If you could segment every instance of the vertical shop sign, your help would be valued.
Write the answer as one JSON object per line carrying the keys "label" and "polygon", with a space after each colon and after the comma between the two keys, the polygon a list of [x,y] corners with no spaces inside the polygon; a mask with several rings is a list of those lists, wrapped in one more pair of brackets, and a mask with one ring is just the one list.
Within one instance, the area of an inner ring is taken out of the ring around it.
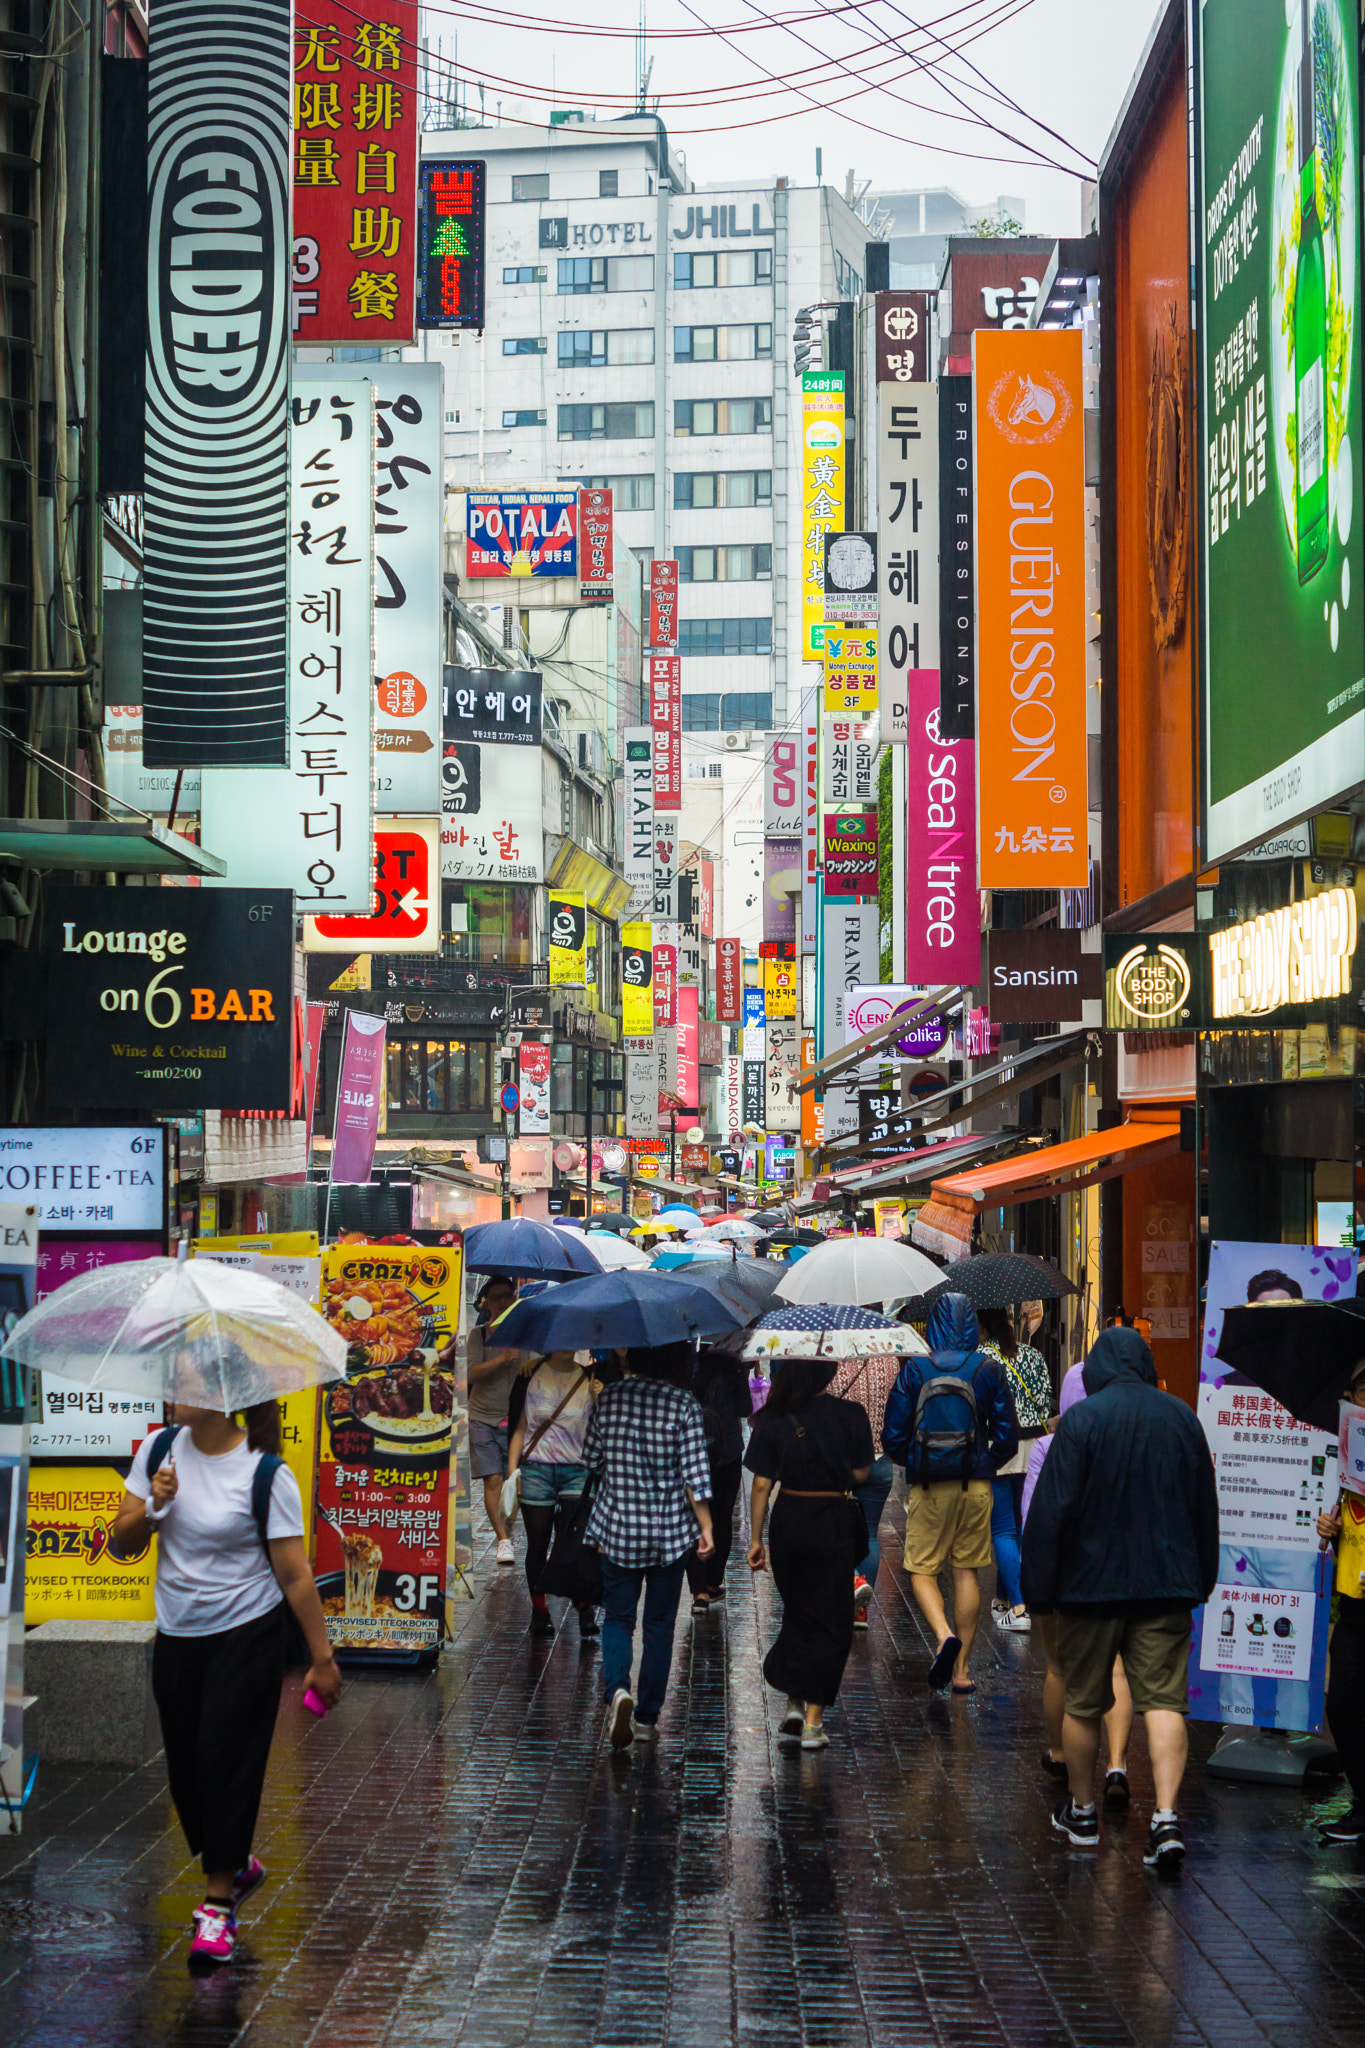
{"label": "vertical shop sign", "polygon": [[715,879],[714,860],[699,853],[696,863],[696,882],[697,926],[699,938],[704,942],[713,938],[715,934]]}
{"label": "vertical shop sign", "polygon": [[765,1018],[794,1019],[796,1014],[796,968],[794,939],[763,940],[759,948],[763,979]]}
{"label": "vertical shop sign", "polygon": [[336,1101],[330,1178],[334,1185],[369,1183],[386,1082],[386,1026],[385,1019],[350,1010],[346,1011]]}
{"label": "vertical shop sign", "polygon": [[519,1133],[520,1137],[550,1135],[550,1087],[551,1049],[549,1045],[524,1038],[518,1050],[519,1106]]}
{"label": "vertical shop sign", "polygon": [[876,763],[881,744],[880,728],[876,721],[859,722],[846,719],[826,718],[823,723],[822,748],[824,775],[822,795],[824,801],[837,807],[876,802]]}
{"label": "vertical shop sign", "polygon": [[482,330],[485,317],[486,261],[486,161],[438,161],[427,158],[420,164],[418,211],[417,322],[420,329]]}
{"label": "vertical shop sign", "polygon": [[678,1109],[683,1106],[678,1084],[678,1031],[676,1024],[660,1027],[655,1034],[655,1056],[658,1112],[661,1119],[674,1117]]}
{"label": "vertical shop sign", "polygon": [[628,727],[624,734],[625,758],[625,842],[624,875],[632,890],[630,908],[633,913],[648,915],[652,912],[654,889],[654,799],[653,795],[652,730],[648,727]]}
{"label": "vertical shop sign", "polygon": [[970,376],[943,377],[939,384],[939,466],[940,580],[939,585],[940,729],[945,739],[975,741],[975,564],[973,426],[972,385]]}
{"label": "vertical shop sign", "polygon": [[553,987],[585,987],[587,918],[585,893],[552,888],[548,893],[549,984]]}
{"label": "vertical shop sign", "polygon": [[[827,900],[823,906],[824,973],[822,995],[822,1035],[826,1053],[843,1046],[842,1003],[848,991],[859,985],[877,983],[880,953],[880,915],[877,901]],[[830,1081],[824,1092],[824,1130],[829,1140],[857,1130],[856,1079]]]}
{"label": "vertical shop sign", "polygon": [[743,1060],[743,1086],[742,1117],[743,1127],[766,1131],[766,1062],[765,1058],[749,1059]]}
{"label": "vertical shop sign", "polygon": [[294,44],[292,331],[298,346],[369,345],[402,346],[415,340],[415,282],[417,239],[417,175],[421,105],[417,69],[419,0],[359,0],[331,23],[297,27]]}
{"label": "vertical shop sign", "polygon": [[652,838],[653,852],[653,917],[655,921],[676,921],[678,912],[679,847],[676,817],[670,814],[661,814],[656,811]]}
{"label": "vertical shop sign", "polygon": [[680,986],[677,993],[677,1027],[678,1095],[686,1108],[696,1111],[700,1106],[699,1030],[699,991],[696,986]]}
{"label": "vertical shop sign", "polygon": [[585,603],[611,603],[613,596],[613,497],[610,489],[586,489],[579,493],[580,600]]}
{"label": "vertical shop sign", "polygon": [[764,775],[764,831],[769,836],[786,837],[799,832],[801,820],[800,739],[789,731],[770,736],[766,745]]}
{"label": "vertical shop sign", "polygon": [[328,914],[304,919],[305,950],[316,952],[396,952],[436,954],[440,949],[441,861],[441,828],[439,819],[382,820],[375,829],[375,896],[370,914]]}
{"label": "vertical shop sign", "polygon": [[743,949],[741,940],[721,937],[717,942],[717,1019],[722,1023],[739,1023],[742,1017],[743,975]]}
{"label": "vertical shop sign", "polygon": [[766,1016],[764,991],[762,987],[746,987],[743,993],[742,1052],[744,1059],[762,1061],[765,1056],[764,1036]]}
{"label": "vertical shop sign", "polygon": [[795,1022],[786,1020],[774,1021],[770,1012],[766,1036],[766,1052],[765,1129],[770,1132],[798,1132],[800,1127],[800,1107],[794,1091],[799,1075],[799,1036]]}
{"label": "vertical shop sign", "polygon": [[633,923],[621,926],[622,1036],[627,1039],[648,1038],[654,1029],[652,927],[649,923]]}
{"label": "vertical shop sign", "polygon": [[[229,869],[217,886],[292,888],[297,914],[367,910],[373,895],[373,387],[366,379],[338,377],[326,398],[315,388],[294,397],[290,408],[289,473],[292,514],[289,547],[289,767],[203,770],[200,826],[205,844],[224,855]],[[317,539],[328,528],[327,546]]]}
{"label": "vertical shop sign", "polygon": [[925,667],[937,673],[939,654],[939,427],[937,390],[934,383],[908,384],[891,382],[878,385],[878,513],[882,554],[879,656],[879,687],[883,741],[905,741],[909,675]]}
{"label": "vertical shop sign", "polygon": [[649,566],[648,600],[649,604],[647,645],[655,652],[671,652],[678,647],[678,566],[675,560],[652,561]]}
{"label": "vertical shop sign", "polygon": [[875,295],[876,383],[923,383],[930,374],[930,308],[932,295],[924,291],[880,292]]}
{"label": "vertical shop sign", "polygon": [[293,22],[290,0],[160,0],[151,36],[148,82],[148,337],[146,367],[143,610],[144,762],[147,768],[285,766],[288,754],[287,611],[290,186],[290,94]]}
{"label": "vertical shop sign", "polygon": [[654,1139],[658,1132],[658,1078],[657,1057],[652,1045],[647,1053],[628,1053],[626,1061],[626,1136],[632,1139]]}
{"label": "vertical shop sign", "polygon": [[655,943],[652,949],[653,1024],[655,1029],[675,1026],[677,1021],[677,948],[675,943]]}
{"label": "vertical shop sign", "polygon": [[876,897],[878,893],[878,816],[874,810],[825,813],[823,832],[823,864],[827,897]]}
{"label": "vertical shop sign", "polygon": [[681,808],[681,663],[677,655],[656,655],[650,659],[650,706],[653,743],[653,784],[655,812],[678,812]]}
{"label": "vertical shop sign", "polygon": [[[824,1111],[823,1096],[813,1087],[804,1091],[799,1098],[799,1124],[801,1143],[805,1150],[814,1152],[824,1141]],[[816,1042],[814,1032],[803,1032],[800,1041],[800,1066],[803,1073],[814,1066],[816,1059]]]}
{"label": "vertical shop sign", "polygon": [[819,838],[820,799],[819,775],[820,727],[820,694],[814,687],[804,687],[801,694],[801,716],[803,789],[801,928],[801,950],[813,954],[817,945],[818,922]]}
{"label": "vertical shop sign", "polygon": [[857,626],[829,626],[823,629],[824,674],[823,711],[828,715],[866,719],[877,715],[879,700],[879,680],[878,663],[879,633],[874,625]]}
{"label": "vertical shop sign", "polygon": [[904,890],[906,925],[906,979],[933,985],[975,986],[980,977],[980,910],[976,877],[974,740],[943,741],[940,737],[941,713],[940,694],[931,673],[921,672],[911,677],[907,753],[907,815]]}
{"label": "vertical shop sign", "polygon": [[802,661],[820,660],[824,644],[824,535],[844,528],[846,460],[844,374],[805,372],[802,378]]}
{"label": "vertical shop sign", "polygon": [[720,1129],[733,1138],[738,1135],[743,1123],[743,1089],[742,1062],[739,1057],[725,1056],[722,1069]]}
{"label": "vertical shop sign", "polygon": [[1081,334],[1077,331],[977,330],[973,336],[976,405],[979,875],[982,888],[1084,887],[1088,880],[1086,695],[1085,480]]}

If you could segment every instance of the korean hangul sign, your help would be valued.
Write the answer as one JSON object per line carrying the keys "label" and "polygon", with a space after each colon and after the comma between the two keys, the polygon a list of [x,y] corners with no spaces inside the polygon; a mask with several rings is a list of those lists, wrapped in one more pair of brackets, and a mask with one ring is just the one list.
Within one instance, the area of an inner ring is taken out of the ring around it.
{"label": "korean hangul sign", "polygon": [[373,387],[366,379],[342,376],[326,395],[312,387],[293,397],[289,438],[291,510],[289,552],[289,767],[203,770],[200,825],[205,843],[227,861],[227,873],[208,886],[292,888],[297,913],[366,910],[373,893]]}
{"label": "korean hangul sign", "polygon": [[701,979],[701,948],[699,931],[695,921],[683,920],[678,925],[678,984],[680,988],[686,987],[699,988]]}
{"label": "korean hangul sign", "polygon": [[485,298],[486,168],[485,160],[447,161],[424,158],[419,169],[417,300],[417,324],[421,329],[481,330],[484,324]]}
{"label": "korean hangul sign", "polygon": [[[375,392],[374,661],[378,684],[374,709],[375,809],[378,814],[433,815],[439,807],[441,716],[444,498],[441,445],[442,367],[439,363],[381,362],[365,366]],[[335,372],[328,366],[300,366],[294,373],[294,387],[335,389]]]}
{"label": "korean hangul sign", "polygon": [[647,923],[632,923],[621,926],[622,1037],[628,1039],[650,1037],[654,1027],[652,980],[653,971],[652,926]]}
{"label": "korean hangul sign", "polygon": [[717,971],[717,992],[716,996],[717,1020],[723,1023],[739,1023],[742,1017],[743,975],[743,943],[737,938],[719,938],[716,943]]}
{"label": "korean hangul sign", "polygon": [[773,1021],[770,1012],[766,1035],[766,1052],[765,1129],[770,1132],[797,1132],[800,1126],[800,1107],[793,1091],[799,1076],[799,1035],[795,1021]]}
{"label": "korean hangul sign", "polygon": [[650,661],[650,704],[653,739],[654,811],[678,812],[681,806],[681,662],[676,655],[653,655]]}
{"label": "korean hangul sign", "polygon": [[676,816],[655,813],[652,839],[654,859],[653,880],[653,917],[655,921],[676,921],[678,912],[679,843]]}
{"label": "korean hangul sign", "polygon": [[924,291],[888,292],[875,294],[876,383],[923,382],[930,375],[930,293]]}
{"label": "korean hangul sign", "polygon": [[878,893],[878,817],[875,811],[840,811],[825,814],[823,835],[825,887],[827,896],[862,897],[875,898]]}
{"label": "korean hangul sign", "polygon": [[543,700],[543,677],[537,672],[500,669],[469,669],[448,665],[444,672],[442,732],[446,742],[474,742],[539,747],[542,740]]}
{"label": "korean hangul sign", "polygon": [[466,571],[470,581],[509,577],[575,577],[578,573],[578,493],[567,491],[471,493],[466,500]]}
{"label": "korean hangul sign", "polygon": [[585,603],[610,603],[613,596],[613,500],[610,489],[586,489],[579,492],[580,600]]}
{"label": "korean hangul sign", "polygon": [[625,847],[623,872],[632,889],[630,910],[637,915],[652,915],[654,892],[654,836],[653,739],[650,727],[629,727],[624,731],[625,763]]}
{"label": "korean hangul sign", "polygon": [[1076,330],[982,331],[973,333],[976,405],[979,881],[981,888],[1085,887],[1089,879],[1086,710],[1085,467],[1081,334]]}
{"label": "korean hangul sign", "polygon": [[874,720],[862,722],[841,718],[826,717],[824,721],[822,752],[824,770],[822,796],[825,801],[838,807],[876,802],[876,762],[881,743],[879,724]]}
{"label": "korean hangul sign", "polygon": [[371,344],[394,347],[414,341],[420,96],[418,83],[419,11],[417,0],[357,0],[331,23],[296,27],[294,65],[292,327],[296,343],[303,346]]}
{"label": "korean hangul sign", "polygon": [[907,674],[922,668],[938,669],[939,645],[938,395],[934,383],[908,384],[893,382],[878,385],[878,516],[881,552],[880,633],[881,737],[888,742],[906,739]]}
{"label": "korean hangul sign", "polygon": [[801,947],[803,952],[813,954],[817,946],[819,859],[819,825],[821,794],[819,783],[820,723],[820,692],[808,686],[801,691],[801,728],[803,809],[802,838]]}
{"label": "korean hangul sign", "polygon": [[756,1129],[761,1132],[766,1129],[766,1059],[746,1059],[742,1063],[743,1096],[742,1101],[743,1127]]}
{"label": "korean hangul sign", "polygon": [[794,1019],[796,1014],[796,969],[794,940],[770,939],[760,943],[759,952],[762,966],[765,1014],[767,1019]]}
{"label": "korean hangul sign", "polygon": [[877,714],[879,700],[878,650],[880,637],[876,627],[822,626],[824,638],[824,678],[823,711],[826,716],[840,716],[866,720]]}
{"label": "korean hangul sign", "polygon": [[940,646],[941,733],[946,740],[975,740],[976,662],[973,409],[971,377],[954,375],[939,380]]}
{"label": "korean hangul sign", "polygon": [[539,882],[544,875],[543,805],[538,754],[528,755],[521,745],[445,741],[442,766],[441,873],[446,879]]}
{"label": "korean hangul sign", "polygon": [[434,818],[387,821],[375,830],[375,886],[373,906],[367,914],[318,916],[305,918],[305,949],[316,952],[437,953],[440,941],[440,822]]}
{"label": "korean hangul sign", "polygon": [[674,1026],[677,1021],[677,943],[660,942],[653,945],[652,954],[653,1021],[656,1029]]}
{"label": "korean hangul sign", "polygon": [[[130,1458],[141,1439],[160,1426],[163,1413],[162,1401],[93,1389],[45,1370],[34,1375],[33,1391],[39,1419],[30,1424],[30,1448],[34,1456]],[[38,1246],[35,1298],[39,1302],[78,1275],[106,1265],[144,1260],[161,1254],[161,1238],[57,1238],[44,1231]]]}
{"label": "korean hangul sign", "polygon": [[550,1135],[550,1088],[551,1046],[524,1038],[518,1050],[518,1072],[520,1095],[518,1114],[518,1132],[521,1137]]}
{"label": "korean hangul sign", "polygon": [[826,624],[857,621],[876,621],[878,608],[877,585],[877,536],[875,532],[833,532],[826,534],[823,571],[824,617]]}
{"label": "korean hangul sign", "polygon": [[824,573],[825,535],[843,528],[845,497],[845,406],[843,373],[804,372],[802,379],[802,660],[819,660],[824,643]]}
{"label": "korean hangul sign", "polygon": [[647,645],[656,651],[668,652],[677,648],[678,640],[678,566],[675,560],[655,561],[648,565],[648,593],[649,607]]}
{"label": "korean hangul sign", "polygon": [[764,833],[770,835],[791,836],[799,832],[801,819],[800,742],[797,734],[787,731],[771,735],[767,740],[764,769]]}
{"label": "korean hangul sign", "polygon": [[628,1139],[655,1139],[658,1131],[658,1075],[657,1058],[652,1045],[647,1053],[629,1053],[626,1059],[626,1127]]}
{"label": "korean hangul sign", "polygon": [[[115,1555],[110,1540],[124,1490],[123,1476],[117,1466],[43,1464],[29,1468],[26,1530],[20,1502],[20,1525],[25,1543],[23,1621],[31,1627],[50,1620],[150,1621],[155,1613],[156,1546],[154,1537],[139,1554],[125,1559]],[[155,1402],[150,1428],[159,1426],[164,1406]],[[0,1517],[0,1531],[8,1538],[8,1513]],[[0,1467],[7,1479],[18,1471],[12,1467]],[[8,1510],[8,1494],[0,1491],[0,1501]],[[83,1407],[76,1426],[85,1427]],[[112,1398],[101,1407],[123,1405]],[[145,1420],[138,1439],[149,1432]]]}
{"label": "korean hangul sign", "polygon": [[585,986],[587,919],[585,893],[554,888],[548,894],[549,981],[551,986]]}

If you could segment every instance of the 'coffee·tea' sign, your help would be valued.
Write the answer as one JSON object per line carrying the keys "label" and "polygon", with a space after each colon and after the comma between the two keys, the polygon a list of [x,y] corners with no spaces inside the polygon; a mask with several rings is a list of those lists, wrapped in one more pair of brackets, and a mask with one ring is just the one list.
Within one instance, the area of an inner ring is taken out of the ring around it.
{"label": "'coffee\u00b7tea' sign", "polygon": [[295,1058],[293,897],[282,890],[175,891],[60,886],[49,889],[44,950],[49,1054],[45,1092],[49,1109],[134,1109],[171,1113],[203,1109],[299,1111],[303,1073]]}

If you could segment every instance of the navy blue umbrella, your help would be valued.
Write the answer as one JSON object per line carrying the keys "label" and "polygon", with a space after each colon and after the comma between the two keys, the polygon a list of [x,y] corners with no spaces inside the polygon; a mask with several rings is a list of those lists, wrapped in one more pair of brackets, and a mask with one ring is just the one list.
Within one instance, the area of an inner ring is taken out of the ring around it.
{"label": "navy blue umbrella", "polygon": [[540,1353],[587,1348],[648,1347],[690,1341],[694,1336],[717,1334],[740,1327],[745,1318],[703,1290],[678,1277],[647,1271],[626,1270],[574,1280],[547,1290],[530,1302],[518,1303],[495,1325],[497,1340],[504,1345]]}
{"label": "navy blue umbrella", "polygon": [[515,1218],[474,1226],[465,1234],[464,1247],[466,1261],[471,1271],[502,1273],[516,1278],[571,1279],[587,1274],[601,1274],[601,1265],[582,1239],[567,1231],[558,1231],[531,1218]]}

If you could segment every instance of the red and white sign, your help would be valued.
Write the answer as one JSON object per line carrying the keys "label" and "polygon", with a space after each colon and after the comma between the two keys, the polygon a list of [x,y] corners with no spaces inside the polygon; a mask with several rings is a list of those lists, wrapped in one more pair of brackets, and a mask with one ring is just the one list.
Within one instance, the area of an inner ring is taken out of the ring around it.
{"label": "red and white sign", "polygon": [[678,656],[652,656],[650,663],[650,705],[653,740],[654,812],[681,811],[681,665]]}
{"label": "red and white sign", "polygon": [[520,1093],[519,1118],[519,1133],[522,1137],[548,1135],[550,1131],[550,1089],[551,1047],[547,1044],[524,1040],[518,1051],[518,1066]]}
{"label": "red and white sign", "polygon": [[440,831],[438,819],[406,819],[385,824],[375,831],[375,902],[372,914],[305,917],[305,950],[316,952],[376,952],[437,954],[440,944]]}
{"label": "red and white sign", "polygon": [[296,25],[294,61],[292,330],[295,342],[306,347],[378,343],[389,348],[414,342],[416,329],[417,178],[421,102],[418,77],[419,0],[354,0],[330,21],[324,8],[314,23]]}
{"label": "red and white sign", "polygon": [[717,939],[717,1020],[722,1023],[738,1023],[742,1021],[743,1009],[743,947],[740,939]]}
{"label": "red and white sign", "polygon": [[611,490],[590,489],[579,492],[580,599],[585,603],[608,603],[612,601],[614,569],[613,499]]}
{"label": "red and white sign", "polygon": [[653,947],[653,982],[654,1020],[656,1030],[674,1026],[678,1022],[677,947],[670,944],[658,944]]}
{"label": "red and white sign", "polygon": [[709,1148],[704,1144],[684,1144],[681,1149],[680,1158],[682,1167],[687,1170],[705,1170],[709,1167],[710,1159]]}
{"label": "red and white sign", "polygon": [[699,935],[704,941],[714,937],[714,860],[700,854],[697,858],[697,919]]}
{"label": "red and white sign", "polygon": [[671,651],[678,646],[677,608],[678,604],[678,567],[676,561],[653,561],[649,566],[649,610],[647,645],[657,651]]}
{"label": "red and white sign", "polygon": [[677,1044],[678,1096],[690,1110],[700,1107],[699,1082],[699,989],[693,985],[680,987],[677,992]]}

